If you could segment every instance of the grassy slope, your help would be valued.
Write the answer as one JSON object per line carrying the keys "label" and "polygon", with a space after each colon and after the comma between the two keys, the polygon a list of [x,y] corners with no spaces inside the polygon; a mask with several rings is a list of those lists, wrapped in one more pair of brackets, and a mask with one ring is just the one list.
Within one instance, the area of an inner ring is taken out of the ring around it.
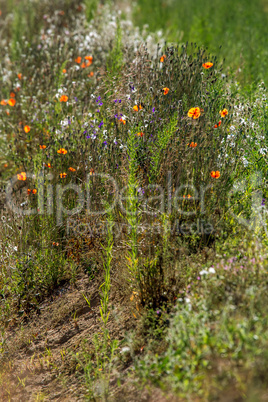
{"label": "grassy slope", "polygon": [[[77,168],[73,181],[85,179],[86,158],[99,155],[103,158],[89,159],[95,170],[116,174],[115,162],[120,161],[119,185],[139,182],[142,187],[148,178],[148,159],[154,163],[155,168],[150,179],[162,179],[170,166],[176,166],[188,186],[189,171],[196,182],[211,170],[209,163],[216,163],[217,153],[227,134],[233,135],[230,126],[237,127],[236,147],[226,162],[221,165],[221,177],[208,197],[210,217],[220,227],[209,244],[203,237],[172,235],[135,236],[136,221],[130,217],[126,222],[116,210],[116,218],[122,223],[130,223],[133,229],[129,236],[122,231],[112,247],[111,280],[107,279],[109,320],[106,328],[100,318],[100,307],[104,310],[105,294],[99,290],[105,274],[109,276],[109,242],[107,236],[87,242],[89,235],[68,237],[64,226],[56,228],[54,218],[38,216],[22,219],[4,209],[1,239],[2,254],[0,283],[1,289],[1,359],[0,400],[52,400],[82,400],[86,395],[101,394],[108,378],[111,400],[209,400],[265,400],[267,393],[267,255],[267,237],[259,227],[259,236],[251,232],[247,235],[228,213],[218,216],[217,208],[226,210],[226,194],[233,180],[250,177],[256,169],[266,174],[266,155],[260,157],[259,148],[266,145],[267,127],[265,92],[261,89],[244,99],[228,76],[227,85],[209,71],[200,85],[199,79],[202,68],[202,51],[191,61],[174,60],[168,52],[170,98],[162,98],[162,88],[166,83],[166,75],[161,73],[149,80],[144,72],[147,67],[142,56],[133,72],[132,53],[122,49],[128,28],[121,34],[109,12],[102,17],[103,9],[96,10],[95,3],[88,1],[85,9],[74,2],[47,2],[34,8],[27,2],[24,10],[18,8],[13,20],[9,17],[0,25],[8,44],[10,60],[6,60],[2,49],[2,67],[1,98],[8,99],[10,91],[21,83],[21,89],[16,94],[17,108],[2,109],[2,131],[8,135],[2,146],[2,182],[21,169],[33,169],[37,172],[43,162],[48,162],[38,144],[47,143],[46,157],[53,164],[55,177],[72,165]],[[211,51],[218,55],[218,43],[224,35],[226,41],[218,58],[227,56],[230,67],[236,69],[240,63],[238,53],[243,50],[244,70],[238,75],[244,83],[256,78],[265,78],[266,56],[266,14],[262,13],[263,3],[246,2],[234,8],[233,2],[204,2],[204,7],[193,8],[189,2],[167,3],[163,9],[145,0],[137,5],[143,10],[133,17],[140,24],[148,22],[152,30],[169,26],[168,39],[176,40],[178,25],[185,33],[181,40],[189,39],[209,46]],[[133,119],[130,125],[109,123],[110,115],[119,111],[111,104],[115,97],[123,97],[129,91],[128,76],[135,80],[136,98],[144,101],[146,113],[154,101],[164,123],[151,129],[157,143],[136,142],[136,131],[144,130],[143,113],[135,114],[131,106],[123,104],[122,112]],[[88,113],[96,110],[95,99],[90,103],[89,93],[101,94],[104,103],[102,118],[114,143],[113,134],[130,148],[129,156],[112,145],[108,153],[103,141],[89,149],[83,133],[89,120]],[[184,118],[193,102],[203,102],[205,111],[198,125]],[[76,69],[75,57],[94,51],[94,63],[88,70]],[[219,110],[226,106],[233,110],[223,122],[222,131],[213,129]],[[58,140],[55,129],[61,130],[61,121],[71,117],[73,131]],[[110,374],[108,362],[111,355],[110,340],[103,342],[106,335],[119,341]],[[66,88],[70,102],[68,108],[56,101],[55,95],[59,88]],[[192,157],[192,149],[178,146],[181,133],[188,142],[197,141],[196,158]],[[81,15],[100,17],[94,26],[87,27]],[[180,100],[178,127],[170,105]],[[87,43],[86,36],[90,32],[101,34],[94,45]],[[61,146],[68,147],[67,162],[55,152]],[[165,228],[168,217],[162,216],[145,224],[155,223]],[[23,132],[20,122],[31,125],[30,135]],[[31,182],[22,188],[21,201],[25,199],[27,187],[38,183]],[[4,3],[2,9],[4,18],[13,10]],[[235,205],[236,213],[240,212],[241,200],[238,193]],[[107,42],[107,24],[114,39],[112,44]],[[245,109],[236,113],[235,107],[242,101]],[[65,33],[66,29],[78,32],[78,38]],[[110,74],[102,75],[106,60]],[[16,75],[20,72],[27,78],[20,82]],[[81,214],[81,223],[93,223]],[[136,241],[145,259],[136,253]],[[40,28],[46,37],[41,41],[38,35]],[[11,151],[6,153],[6,140],[11,144]],[[246,189],[247,195],[252,196],[251,183]],[[250,212],[250,203],[246,200],[243,207]],[[250,161],[246,170],[241,157]],[[23,32],[32,45],[21,38]],[[85,43],[85,47],[77,51],[79,43]],[[69,208],[75,200],[69,196]],[[154,92],[153,99],[149,88],[152,84]],[[103,184],[102,191],[112,191]],[[241,118],[247,122],[241,129]],[[231,165],[234,154],[238,161]],[[94,78],[88,76],[89,71],[94,72]],[[95,194],[97,206],[100,194]],[[135,210],[135,202],[128,206]],[[131,136],[127,130],[134,127]],[[262,63],[257,63],[259,53]],[[66,384],[72,389],[66,392]]]}

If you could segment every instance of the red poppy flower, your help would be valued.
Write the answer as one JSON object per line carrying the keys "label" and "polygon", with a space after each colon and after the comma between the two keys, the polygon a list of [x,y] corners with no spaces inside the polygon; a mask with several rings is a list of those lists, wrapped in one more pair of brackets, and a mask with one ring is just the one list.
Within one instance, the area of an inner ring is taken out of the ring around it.
{"label": "red poppy flower", "polygon": [[208,69],[212,67],[213,65],[213,63],[209,62],[205,62],[207,63],[203,63],[202,66],[206,69]]}
{"label": "red poppy flower", "polygon": [[62,95],[59,100],[61,102],[67,102],[68,100],[68,96],[64,95]]}
{"label": "red poppy flower", "polygon": [[188,112],[188,116],[193,118],[194,119],[198,119],[200,117],[201,113],[201,111],[199,107],[193,107],[195,108],[191,108]]}
{"label": "red poppy flower", "polygon": [[228,110],[225,108],[219,112],[222,118],[224,118],[227,114],[228,116]]}
{"label": "red poppy flower", "polygon": [[24,181],[28,178],[27,177],[25,172],[22,172],[18,174],[17,175],[18,180]]}
{"label": "red poppy flower", "polygon": [[212,171],[210,174],[212,178],[218,179],[220,176],[220,172],[218,171]]}
{"label": "red poppy flower", "polygon": [[67,154],[67,150],[63,148],[59,148],[61,149],[57,150],[57,153],[60,154]]}

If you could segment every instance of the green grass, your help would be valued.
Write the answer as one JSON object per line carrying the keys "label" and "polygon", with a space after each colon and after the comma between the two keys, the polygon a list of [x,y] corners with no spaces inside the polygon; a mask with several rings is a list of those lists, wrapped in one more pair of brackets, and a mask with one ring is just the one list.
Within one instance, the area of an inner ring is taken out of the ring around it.
{"label": "green grass", "polygon": [[[84,380],[89,396],[100,395],[99,382],[104,384],[103,397],[107,400],[112,388],[109,379],[118,373],[118,386],[127,364],[136,371],[133,384],[159,387],[183,398],[196,394],[205,400],[209,393],[209,378],[213,375],[213,394],[219,395],[221,389],[231,389],[240,397],[250,394],[251,388],[265,388],[267,356],[263,353],[267,346],[267,215],[264,206],[267,195],[268,112],[266,87],[261,79],[267,80],[267,13],[265,2],[187,2],[138,0],[132,14],[136,25],[149,24],[149,30],[162,32],[168,41],[179,45],[158,46],[151,35],[149,47],[137,46],[135,28],[114,11],[114,6],[88,1],[80,7],[76,2],[45,1],[38,7],[25,0],[15,10],[2,6],[0,62],[1,81],[0,160],[1,186],[7,189],[18,210],[4,209],[1,221],[0,318],[2,339],[12,318],[25,314],[30,318],[43,301],[65,283],[75,286],[77,278],[82,269],[87,272],[91,283],[99,288],[101,303],[98,317],[102,327],[94,337],[94,347],[76,356],[84,370]],[[111,311],[122,308],[137,322],[133,335],[127,333],[119,344],[112,326]],[[128,343],[129,358],[119,353],[121,346]],[[14,183],[19,172],[26,172],[27,180]],[[189,116],[189,110],[196,107],[200,112],[195,120]],[[16,105],[9,106],[10,91],[15,93]],[[212,231],[194,230],[200,223]],[[204,61],[212,61],[213,67],[204,70]],[[90,54],[94,60],[86,66],[82,64]],[[69,230],[70,218],[76,222],[75,230]],[[29,215],[23,211],[35,207],[35,212]],[[242,386],[244,378],[248,378],[249,388]],[[226,108],[229,114],[222,118],[220,112]],[[4,353],[6,343],[2,340],[0,351]],[[221,172],[218,178],[212,176],[215,171]],[[223,371],[214,369],[219,362]],[[121,197],[113,208],[114,198]],[[61,102],[62,94],[69,98]]]}
{"label": "green grass", "polygon": [[171,42],[194,42],[201,46],[207,47],[210,52],[225,60],[225,68],[230,71],[244,84],[264,79],[268,83],[267,67],[268,59],[266,40],[268,33],[268,2],[259,0],[254,1],[246,0],[241,1],[237,0],[216,1],[202,0],[198,3],[194,0],[162,0],[158,1],[148,0],[137,0],[134,12],[134,21],[141,27],[145,24],[149,24],[149,30],[155,32],[162,30],[164,37]]}

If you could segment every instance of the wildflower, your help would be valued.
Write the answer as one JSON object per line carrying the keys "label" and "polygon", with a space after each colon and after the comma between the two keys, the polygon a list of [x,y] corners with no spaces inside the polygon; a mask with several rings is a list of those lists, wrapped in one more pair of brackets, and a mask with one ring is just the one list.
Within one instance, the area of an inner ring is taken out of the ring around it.
{"label": "wildflower", "polygon": [[212,171],[210,174],[212,178],[218,179],[220,176],[220,172],[218,171]]}
{"label": "wildflower", "polygon": [[143,108],[141,104],[138,106],[139,105],[135,105],[133,108],[134,111],[138,111],[142,109]]}
{"label": "wildflower", "polygon": [[4,100],[1,100],[0,104],[4,106],[5,105],[7,105],[7,101],[3,99]]}
{"label": "wildflower", "polygon": [[213,63],[209,62],[205,62],[207,63],[203,63],[202,66],[206,69],[208,69],[212,67],[213,65]]}
{"label": "wildflower", "polygon": [[228,110],[225,108],[219,112],[222,118],[226,116],[227,114],[228,116]]}
{"label": "wildflower", "polygon": [[68,170],[72,172],[75,172],[77,170],[75,168],[71,167],[70,166]]}
{"label": "wildflower", "polygon": [[46,145],[39,145],[40,149],[46,149]]}
{"label": "wildflower", "polygon": [[66,178],[67,174],[64,172],[62,173],[60,173],[60,178]]}
{"label": "wildflower", "polygon": [[165,87],[163,88],[164,94],[165,95],[167,95],[169,91],[169,88]]}
{"label": "wildflower", "polygon": [[11,92],[10,94],[10,98],[15,98],[15,96],[16,96],[14,92]]}
{"label": "wildflower", "polygon": [[142,132],[140,132],[138,133],[137,134],[138,137],[143,137],[144,135],[144,133]]}
{"label": "wildflower", "polygon": [[217,124],[214,125],[214,128],[216,128],[220,127],[221,123],[221,119]]}
{"label": "wildflower", "polygon": [[52,165],[49,163],[44,165],[47,166],[45,167],[52,168]]}
{"label": "wildflower", "polygon": [[193,118],[194,119],[198,119],[200,117],[201,113],[201,111],[199,107],[193,107],[195,108],[191,108],[188,112],[188,116]]}
{"label": "wildflower", "polygon": [[57,153],[60,154],[67,154],[67,150],[63,148],[59,148],[61,149],[57,150]]}
{"label": "wildflower", "polygon": [[93,168],[91,168],[90,171],[90,175],[94,175],[95,172]]}
{"label": "wildflower", "polygon": [[161,56],[160,61],[161,62],[163,63],[167,56],[166,55],[162,55],[164,56]]}
{"label": "wildflower", "polygon": [[83,62],[80,67],[82,68],[86,68],[86,63]]}
{"label": "wildflower", "polygon": [[20,73],[18,73],[17,76],[20,81],[22,77],[22,74]]}
{"label": "wildflower", "polygon": [[68,100],[68,96],[64,95],[61,96],[59,101],[62,102],[67,102]]}
{"label": "wildflower", "polygon": [[28,189],[27,191],[29,196],[31,193],[33,194],[36,194],[37,192],[37,190],[35,189]]}
{"label": "wildflower", "polygon": [[94,73],[95,72],[90,72],[90,74],[88,74],[88,77],[93,77]]}
{"label": "wildflower", "polygon": [[155,107],[153,107],[152,112],[153,113],[155,113]]}
{"label": "wildflower", "polygon": [[58,247],[59,245],[59,243],[57,242],[53,242],[52,245]]}
{"label": "wildflower", "polygon": [[104,123],[103,122],[102,120],[98,126],[100,129]]}
{"label": "wildflower", "polygon": [[85,56],[85,60],[86,60],[92,63],[93,59],[93,57],[91,56]]}
{"label": "wildflower", "polygon": [[28,178],[27,177],[25,172],[20,172],[22,173],[17,174],[17,179],[20,180],[24,181]]}
{"label": "wildflower", "polygon": [[82,59],[79,55],[75,60],[76,63],[80,64],[82,60]]}
{"label": "wildflower", "polygon": [[14,105],[15,107],[16,101],[14,98],[12,98],[10,99],[9,99],[7,103],[9,103],[7,104],[13,107]]}
{"label": "wildflower", "polygon": [[63,69],[62,72],[64,74],[68,71],[65,69]]}
{"label": "wildflower", "polygon": [[123,118],[122,118],[121,117],[119,121],[123,123],[125,126],[126,122]]}
{"label": "wildflower", "polygon": [[31,132],[30,131],[30,126],[26,125],[25,127],[24,125],[24,129],[25,133]]}
{"label": "wildflower", "polygon": [[[5,162],[4,167],[7,168],[8,166],[7,162],[6,164]],[[264,205],[263,203],[262,205]]]}
{"label": "wildflower", "polygon": [[190,146],[189,147],[195,148],[197,145],[197,143],[193,142],[189,143],[191,144],[186,144]]}

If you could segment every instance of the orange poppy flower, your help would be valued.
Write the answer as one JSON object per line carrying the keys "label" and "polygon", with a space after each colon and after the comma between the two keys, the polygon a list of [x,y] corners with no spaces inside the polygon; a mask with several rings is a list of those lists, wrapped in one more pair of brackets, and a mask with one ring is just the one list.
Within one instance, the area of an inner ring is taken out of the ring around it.
{"label": "orange poppy flower", "polygon": [[228,110],[225,108],[219,112],[222,118],[224,118],[227,114],[228,116]]}
{"label": "orange poppy flower", "polygon": [[82,59],[79,55],[75,60],[76,63],[80,64],[82,60]]}
{"label": "orange poppy flower", "polygon": [[125,126],[126,122],[122,117],[119,121],[123,123]]}
{"label": "orange poppy flower", "polygon": [[93,168],[91,168],[90,171],[90,175],[94,175],[95,172]]}
{"label": "orange poppy flower", "polygon": [[58,247],[59,245],[59,243],[57,242],[53,242],[52,245]]}
{"label": "orange poppy flower", "polygon": [[30,126],[26,125],[25,127],[24,125],[24,129],[25,133],[31,132],[30,131]]}
{"label": "orange poppy flower", "polygon": [[81,68],[86,68],[86,63],[84,61],[81,65]]}
{"label": "orange poppy flower", "polygon": [[46,149],[46,145],[39,145],[40,149]]}
{"label": "orange poppy flower", "polygon": [[160,62],[164,62],[164,61],[167,56],[165,55],[164,55],[160,58]]}
{"label": "orange poppy flower", "polygon": [[220,176],[220,172],[218,171],[212,171],[210,174],[212,178],[218,179]]}
{"label": "orange poppy flower", "polygon": [[22,172],[18,174],[17,175],[18,180],[20,180],[24,181],[28,178],[27,177],[25,172]]}
{"label": "orange poppy flower", "polygon": [[65,69],[63,69],[62,72],[64,74],[68,71]]}
{"label": "orange poppy flower", "polygon": [[15,96],[16,96],[14,92],[11,92],[10,94],[10,98],[15,98]]}
{"label": "orange poppy flower", "polygon": [[93,57],[91,56],[85,56],[85,60],[86,60],[92,63],[93,59]]}
{"label": "orange poppy flower", "polygon": [[167,95],[169,91],[169,88],[165,87],[164,89],[163,87],[164,95]]}
{"label": "orange poppy flower", "polygon": [[91,71],[89,75],[88,73],[88,77],[91,77],[95,74],[92,72]]}
{"label": "orange poppy flower", "polygon": [[49,163],[44,165],[47,166],[45,167],[52,168],[52,165]]}
{"label": "orange poppy flower", "polygon": [[9,111],[6,111],[6,114],[9,115],[10,115]]}
{"label": "orange poppy flower", "polygon": [[19,80],[21,80],[22,76],[22,74],[20,73],[17,74]]}
{"label": "orange poppy flower", "polygon": [[7,168],[8,166],[7,162],[6,164],[5,162],[4,167]]}
{"label": "orange poppy flower", "polygon": [[59,100],[61,102],[67,102],[68,100],[68,96],[64,95],[62,95]]}
{"label": "orange poppy flower", "polygon": [[218,123],[214,125],[214,128],[216,128],[220,127],[221,123],[221,121],[218,122]]}
{"label": "orange poppy flower", "polygon": [[86,67],[88,67],[93,63],[89,61],[86,63]]}
{"label": "orange poppy flower", "polygon": [[202,66],[206,69],[208,69],[212,67],[213,65],[213,63],[209,62],[205,62],[207,63],[203,63]]}
{"label": "orange poppy flower", "polygon": [[189,145],[188,143],[189,147],[195,148],[197,145],[197,143],[193,142],[192,141]]}
{"label": "orange poppy flower", "polygon": [[133,107],[134,111],[137,111],[143,109],[142,105],[138,105],[140,106],[136,105]]}
{"label": "orange poppy flower", "polygon": [[57,150],[57,153],[60,154],[67,154],[67,150],[63,148],[59,148],[61,149]]}
{"label": "orange poppy flower", "polygon": [[21,91],[20,90],[20,87],[18,87],[20,86],[16,87],[17,92]]}
{"label": "orange poppy flower", "polygon": [[191,108],[188,112],[188,116],[193,118],[194,119],[198,119],[200,117],[201,113],[201,111],[199,107],[193,107],[195,108]]}
{"label": "orange poppy flower", "polygon": [[37,190],[35,189],[30,190],[32,189],[28,189],[27,191],[29,196],[32,192],[32,194],[36,194],[37,192]]}
{"label": "orange poppy flower", "polygon": [[138,133],[137,134],[138,137],[143,137],[144,135],[144,133],[142,132],[140,132]]}
{"label": "orange poppy flower", "polygon": [[68,170],[72,172],[75,172],[77,170],[75,168],[71,167],[70,166]]}
{"label": "orange poppy flower", "polygon": [[64,172],[65,173],[60,173],[60,177],[62,178],[66,178],[67,174]]}
{"label": "orange poppy flower", "polygon": [[9,99],[7,103],[9,103],[7,104],[13,107],[14,105],[15,107],[16,101],[14,98],[12,98],[10,99]]}
{"label": "orange poppy flower", "polygon": [[1,100],[0,104],[4,106],[5,105],[7,105],[7,101],[3,99],[4,100]]}

